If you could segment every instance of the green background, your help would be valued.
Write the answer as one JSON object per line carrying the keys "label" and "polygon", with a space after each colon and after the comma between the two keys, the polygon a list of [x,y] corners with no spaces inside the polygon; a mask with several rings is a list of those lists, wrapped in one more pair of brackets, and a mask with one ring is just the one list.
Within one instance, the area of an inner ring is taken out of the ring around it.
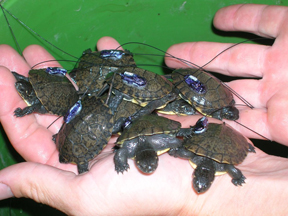
{"label": "green background", "polygon": [[[213,28],[212,24],[213,16],[218,9],[232,4],[247,3],[278,5],[288,5],[288,0],[252,0],[248,1],[238,0],[169,0],[92,0],[64,0],[60,1],[34,0],[8,0],[2,1],[2,5],[27,25],[43,37],[56,46],[75,56],[80,57],[83,51],[89,48],[95,49],[96,41],[103,36],[112,36],[122,43],[134,41],[146,43],[165,50],[172,44],[189,41],[239,42],[249,38],[256,37],[249,34],[231,33],[224,33]],[[59,215],[63,214],[46,206],[27,199],[9,199],[0,202],[0,215]],[[74,59],[47,44],[21,25],[7,14],[10,23],[21,49],[31,44],[40,44],[53,54],[56,59]],[[2,128],[1,130],[0,143],[0,169],[21,161],[21,157],[13,150]],[[2,13],[0,13],[0,43],[10,45],[16,48],[15,42],[7,25]],[[136,57],[136,63],[163,65],[163,57]],[[124,47],[135,53],[160,53],[150,48],[138,45]],[[287,150],[278,145],[283,157],[288,155]],[[71,69],[74,65],[70,63],[63,63],[64,68]],[[161,68],[152,68],[156,72],[161,73]],[[265,146],[265,142],[261,141],[260,146]],[[269,152],[273,154],[279,154],[276,152]]]}

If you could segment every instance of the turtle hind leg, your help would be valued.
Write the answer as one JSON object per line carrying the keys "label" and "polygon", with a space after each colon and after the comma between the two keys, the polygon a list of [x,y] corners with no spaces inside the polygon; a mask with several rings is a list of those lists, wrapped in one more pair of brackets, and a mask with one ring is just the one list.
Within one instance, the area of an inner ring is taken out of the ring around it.
{"label": "turtle hind leg", "polygon": [[241,171],[231,164],[226,164],[225,167],[225,169],[232,179],[233,180],[231,180],[234,185],[236,186],[240,185],[241,187],[244,182],[245,184],[245,181],[246,177],[243,175]]}
{"label": "turtle hind leg", "polygon": [[80,174],[86,172],[88,172],[89,171],[88,166],[88,162],[80,162],[82,163],[77,163],[77,167],[79,175]]}
{"label": "turtle hind leg", "polygon": [[248,146],[249,145],[248,151],[251,152],[256,153],[254,146],[252,146],[249,142]]}
{"label": "turtle hind leg", "polygon": [[135,157],[135,161],[138,168],[143,172],[149,174],[154,172],[158,166],[158,156],[152,145],[149,144],[151,143],[143,141],[145,142],[141,143],[139,143],[137,150],[136,148]]}
{"label": "turtle hind leg", "polygon": [[128,171],[129,167],[130,169],[128,162],[128,154],[129,154],[126,148],[121,147],[118,149],[114,149],[115,154],[114,157],[115,171],[116,169],[117,173],[121,172],[122,174],[124,171]]}

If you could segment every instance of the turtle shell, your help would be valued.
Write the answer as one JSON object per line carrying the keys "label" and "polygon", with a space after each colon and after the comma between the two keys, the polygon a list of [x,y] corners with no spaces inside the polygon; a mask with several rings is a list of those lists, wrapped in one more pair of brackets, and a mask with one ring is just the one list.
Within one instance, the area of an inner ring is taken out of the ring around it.
{"label": "turtle shell", "polygon": [[[60,162],[65,163],[76,163],[78,166],[87,163],[99,154],[102,150],[107,144],[111,136],[114,123],[114,119],[112,113],[110,109],[103,101],[98,98],[94,97],[84,98],[82,102],[83,107],[79,115],[78,115],[69,123],[64,123],[61,128],[58,134],[54,135],[54,139],[58,150],[59,150],[59,158]],[[78,169],[79,173],[82,172]]]}
{"label": "turtle shell", "polygon": [[[199,112],[207,116],[211,116],[209,114],[214,112],[225,107],[231,106],[235,106],[235,102],[233,96],[231,92],[228,88],[223,85],[221,81],[212,75],[202,70],[198,69],[186,68],[188,69],[179,69],[172,72],[172,78],[174,86],[179,90],[180,96],[194,107]],[[192,89],[185,81],[183,77],[191,75],[200,81],[205,87],[205,92],[200,93],[196,90]]]}
{"label": "turtle shell", "polygon": [[56,114],[61,116],[65,115],[68,109],[78,101],[79,97],[72,83],[64,76],[51,75],[46,72],[45,69],[40,69],[36,70],[29,70],[29,80],[35,92],[37,97],[48,112],[52,114]]}
{"label": "turtle shell", "polygon": [[126,140],[130,140],[140,136],[150,135],[163,134],[172,134],[176,133],[180,130],[181,126],[181,123],[167,118],[155,115],[145,115],[141,117],[136,121],[132,123],[131,127],[125,129],[117,141],[117,144],[123,144]]}
{"label": "turtle shell", "polygon": [[[126,65],[127,66],[136,66],[132,54],[128,51],[122,51],[125,55],[120,59],[115,60],[107,58],[101,58],[100,52],[93,52],[90,50],[86,50],[83,54],[78,64],[77,68],[70,72],[70,76],[74,79],[77,84],[79,88],[79,93],[82,94],[87,91],[88,86],[89,88],[88,93],[92,95],[96,95],[102,88],[107,74],[118,69],[117,67]],[[90,84],[93,82],[93,85]]]}
{"label": "turtle shell", "polygon": [[244,136],[240,133],[224,123],[223,124],[209,123],[208,128],[205,132],[198,134],[193,135],[193,137],[184,138],[183,146],[187,149],[196,154],[202,156],[207,157],[216,161],[216,162],[236,165],[242,162],[246,157],[249,150],[249,144]]}
{"label": "turtle shell", "polygon": [[[113,84],[113,88],[125,94],[134,99],[132,102],[139,104],[142,106],[146,106],[148,102],[158,99],[160,99],[173,91],[173,85],[167,80],[163,77],[159,75],[149,71],[140,68],[134,67],[130,67],[126,68],[119,68],[114,78]],[[129,85],[122,80],[120,73],[128,72],[137,75],[146,81],[146,84],[144,86],[138,87],[131,85]],[[113,72],[107,76],[106,81],[110,86],[113,79]]]}

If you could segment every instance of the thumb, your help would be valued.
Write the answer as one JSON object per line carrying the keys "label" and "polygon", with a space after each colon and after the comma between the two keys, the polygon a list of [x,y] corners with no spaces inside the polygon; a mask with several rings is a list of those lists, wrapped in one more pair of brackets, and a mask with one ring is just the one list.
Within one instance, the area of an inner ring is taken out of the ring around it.
{"label": "thumb", "polygon": [[53,207],[65,212],[69,207],[70,202],[67,202],[67,198],[71,197],[71,193],[73,187],[70,186],[75,178],[76,175],[74,173],[65,171],[46,165],[36,163],[28,162],[24,162],[11,166],[0,171],[0,199],[4,199],[9,198],[14,196],[18,198],[23,197],[30,198],[37,202],[41,203],[46,204]]}

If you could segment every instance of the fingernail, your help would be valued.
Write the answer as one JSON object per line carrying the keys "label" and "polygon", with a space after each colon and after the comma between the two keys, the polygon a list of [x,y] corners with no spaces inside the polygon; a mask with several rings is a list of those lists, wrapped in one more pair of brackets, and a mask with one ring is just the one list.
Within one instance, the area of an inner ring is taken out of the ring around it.
{"label": "fingernail", "polygon": [[0,184],[0,200],[6,199],[14,197],[14,196],[9,186],[5,184],[1,183]]}

